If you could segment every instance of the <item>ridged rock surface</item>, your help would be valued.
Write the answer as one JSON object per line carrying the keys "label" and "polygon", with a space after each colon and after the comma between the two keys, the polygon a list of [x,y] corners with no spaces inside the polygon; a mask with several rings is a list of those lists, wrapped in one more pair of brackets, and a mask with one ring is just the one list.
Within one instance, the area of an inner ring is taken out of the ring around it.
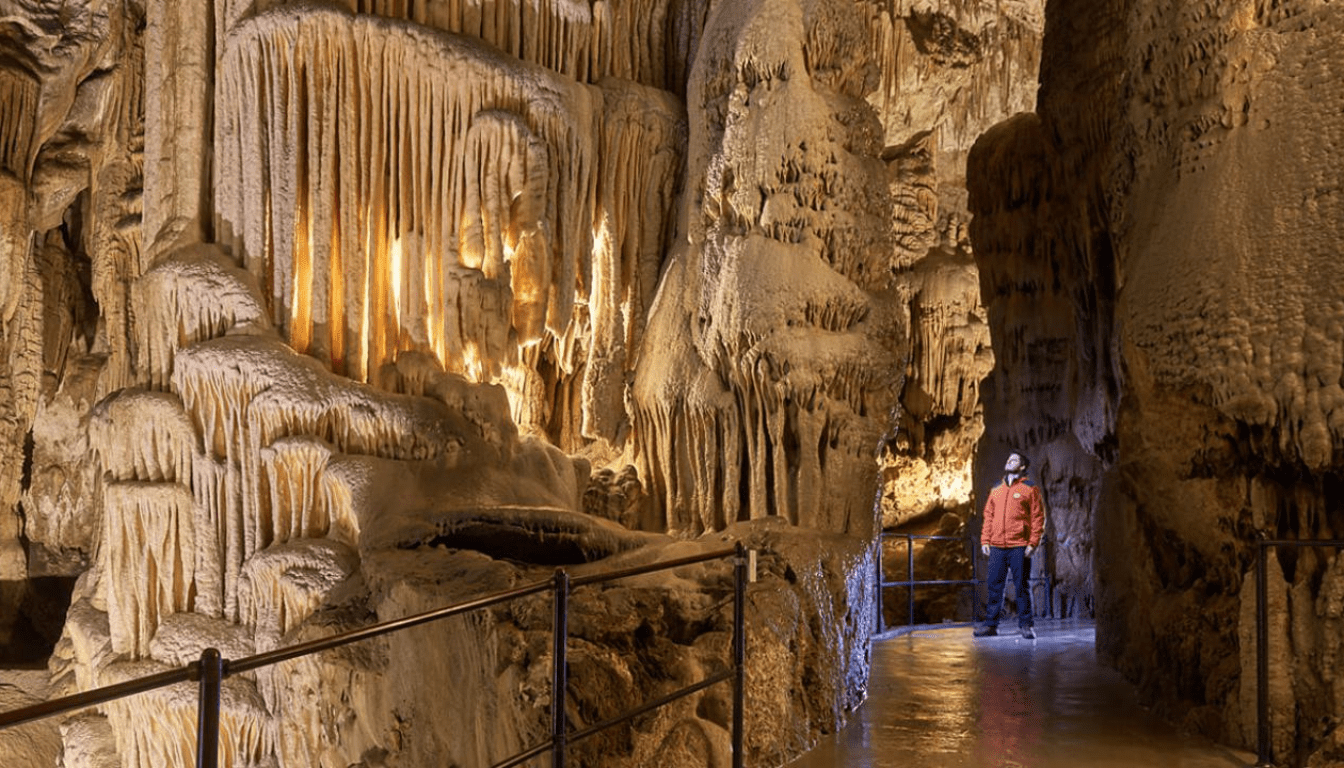
{"label": "ridged rock surface", "polygon": [[[759,580],[748,588],[748,763],[779,766],[842,724],[866,693],[869,633],[876,626],[879,529],[974,531],[986,429],[1024,430],[1056,516],[1045,565],[1057,615],[1092,611],[1091,534],[1075,523],[1097,503],[1072,481],[1113,460],[1115,388],[1044,388],[1022,416],[1005,415],[1024,362],[1017,339],[1039,336],[1052,356],[1110,333],[1108,304],[1077,313],[1068,295],[991,347],[1002,261],[1021,249],[974,245],[965,178],[970,147],[989,128],[1036,105],[1043,0],[72,0],[0,0],[0,650],[39,639],[60,695],[185,665],[212,644],[233,659],[549,576],[558,564],[584,573],[745,543],[758,550]],[[486,764],[543,739],[550,710],[548,607],[538,598],[353,648],[229,678],[224,688],[223,763],[238,766]],[[728,641],[727,562],[575,594],[568,714],[582,727],[642,694],[659,694],[723,668]],[[66,768],[190,764],[195,695],[185,686],[107,705],[33,731],[40,768],[58,733]],[[721,685],[577,747],[593,765],[725,765],[730,711]],[[957,577],[968,567],[940,544],[925,555]],[[1082,430],[1073,419],[1081,390],[1103,414]],[[1105,381],[1110,357],[1089,357],[1077,380]]]}
{"label": "ridged rock surface", "polygon": [[[1344,527],[1336,506],[1344,417],[1339,241],[1344,212],[1333,171],[1344,131],[1339,108],[1344,93],[1330,75],[1344,54],[1344,14],[1333,4],[1313,2],[1238,3],[1197,0],[1148,3],[1114,1],[1052,3],[1043,50],[1040,103],[1035,113],[1004,122],[981,138],[970,158],[973,235],[989,305],[998,365],[987,386],[986,414],[996,445],[1022,444],[1049,464],[1055,556],[1094,560],[1099,652],[1138,683],[1146,698],[1175,721],[1230,744],[1255,746],[1255,565],[1258,539],[1339,539]],[[1271,733],[1274,755],[1285,764],[1328,765],[1344,757],[1334,660],[1340,651],[1337,559],[1333,550],[1284,548],[1268,557]]]}

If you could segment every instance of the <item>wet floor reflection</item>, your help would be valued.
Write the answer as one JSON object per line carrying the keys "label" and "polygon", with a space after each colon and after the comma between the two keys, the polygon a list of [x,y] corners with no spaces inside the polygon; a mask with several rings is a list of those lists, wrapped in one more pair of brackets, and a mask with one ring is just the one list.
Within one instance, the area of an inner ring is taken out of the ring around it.
{"label": "wet floor reflection", "polygon": [[847,727],[789,766],[793,768],[982,768],[1045,768],[1161,766],[1165,768],[1247,768],[1255,763],[1254,755],[1180,733],[1139,706],[1133,689],[1118,673],[1095,662],[1093,625],[1079,622],[1041,623],[1037,625],[1038,640],[1024,640],[1014,633],[992,638],[972,638],[969,627],[920,631],[875,641],[869,696]]}

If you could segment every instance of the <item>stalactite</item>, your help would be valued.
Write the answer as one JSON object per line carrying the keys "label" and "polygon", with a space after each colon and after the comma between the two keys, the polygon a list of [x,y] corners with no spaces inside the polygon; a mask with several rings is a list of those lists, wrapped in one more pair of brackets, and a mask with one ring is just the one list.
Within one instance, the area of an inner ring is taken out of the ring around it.
{"label": "stalactite", "polygon": [[201,245],[177,252],[163,259],[132,285],[132,296],[136,306],[142,308],[137,315],[137,367],[153,388],[168,388],[176,351],[196,342],[223,336],[237,327],[266,330],[270,322],[247,273],[240,270],[216,247]]}
{"label": "stalactite", "polygon": [[[367,387],[340,378],[321,369],[316,361],[295,354],[277,341],[259,343],[256,337],[230,337],[197,344],[178,353],[172,383],[204,436],[208,455],[220,463],[210,477],[200,477],[202,506],[208,510],[210,530],[218,532],[217,549],[222,571],[223,615],[236,619],[238,582],[243,564],[276,536],[276,514],[292,514],[296,510],[275,510],[265,482],[266,448],[291,435],[310,435],[326,441],[342,452],[376,455],[402,460],[426,460],[441,455],[451,443],[450,435],[444,431],[441,406],[425,399],[379,395]],[[332,507],[318,505],[330,515]]]}
{"label": "stalactite", "polygon": [[0,102],[7,106],[0,118],[0,167],[20,179],[28,179],[36,154],[33,144],[37,126],[35,117],[38,113],[40,82],[27,74],[8,68],[0,70]]}
{"label": "stalactite", "polygon": [[[869,36],[880,65],[881,80],[875,105],[885,116],[889,134],[897,127],[902,138],[910,131],[934,127],[947,147],[968,148],[985,126],[1001,116],[1032,109],[1035,99],[1035,73],[1039,65],[1044,2],[1019,3],[1011,7],[958,2],[902,3],[870,3],[873,9],[868,18]],[[911,19],[938,20],[946,29],[921,43],[912,36]],[[926,101],[921,92],[938,97]]]}
{"label": "stalactite", "polygon": [[139,274],[140,246],[138,235],[119,231],[104,218],[100,217],[96,236],[100,246],[93,250],[93,292],[101,307],[109,348],[109,361],[102,374],[101,391],[111,392],[143,383],[136,375],[134,351],[129,342],[132,337],[132,313],[128,303],[126,286]]}
{"label": "stalactite", "polygon": [[230,533],[225,529],[230,520],[227,510],[232,498],[230,482],[232,475],[226,462],[207,455],[195,460],[191,481],[192,492],[196,500],[196,547],[194,553],[198,563],[205,565],[197,571],[196,613],[219,618],[225,615],[226,598],[225,593],[227,580],[225,573],[225,547]]}
{"label": "stalactite", "polygon": [[754,373],[729,401],[718,399],[719,404],[664,405],[640,410],[640,456],[651,487],[662,492],[654,499],[670,530],[690,535],[718,529],[738,520],[781,517],[795,524],[827,530],[845,530],[847,517],[855,513],[824,491],[839,467],[860,466],[871,457],[856,438],[865,429],[819,391],[810,399],[794,399],[782,385]]}
{"label": "stalactite", "polygon": [[[326,11],[296,17],[267,15],[240,24],[226,45],[220,90],[225,113],[220,127],[221,212],[239,233],[248,268],[269,288],[276,321],[296,348],[357,379],[378,383],[376,371],[402,351],[431,351],[447,369],[477,380],[504,380],[504,369],[522,358],[519,345],[545,348],[565,377],[584,375],[584,401],[517,407],[538,414],[522,424],[578,423],[580,405],[618,406],[620,382],[635,363],[617,342],[637,341],[670,228],[666,211],[675,188],[684,131],[680,105],[668,95],[614,80],[593,89],[508,60],[472,41],[390,21]],[[597,417],[583,430],[588,437],[618,438],[620,417]],[[594,308],[612,321],[601,343],[588,342]],[[308,114],[305,131],[288,129],[293,114]],[[532,377],[524,373],[512,395],[521,401]],[[271,114],[283,125],[262,124],[257,114]],[[471,73],[432,77],[446,67]],[[382,73],[375,83],[361,82],[364,72]],[[599,263],[589,257],[598,238]]]}
{"label": "stalactite", "polygon": [[[134,699],[119,699],[104,705],[113,729],[122,763],[127,768],[156,768],[173,765],[191,765],[195,763],[199,696],[196,685],[184,684],[141,694]],[[262,765],[274,751],[275,737],[263,702],[251,680],[230,676],[221,685],[218,764],[222,766]],[[164,665],[152,662],[127,662],[115,665],[106,672],[111,683],[165,671]]]}
{"label": "stalactite", "polygon": [[6,316],[5,351],[9,361],[10,399],[8,404],[17,426],[30,423],[42,389],[41,383],[44,369],[43,348],[45,317],[45,301],[43,281],[38,272],[37,250],[41,247],[39,238],[23,255],[19,273],[10,278],[16,281],[17,300],[13,313]]}
{"label": "stalactite", "polygon": [[[669,96],[662,110],[648,111],[648,94],[610,82],[604,91],[604,115],[597,220],[588,311],[593,335],[583,374],[583,436],[617,442],[626,422],[625,372],[635,369],[633,357],[641,345],[643,325],[656,288],[662,244],[669,241],[668,223],[663,212],[672,209],[683,164],[680,151],[685,129],[684,122],[667,118],[677,107]],[[630,190],[644,190],[643,194],[631,195]]]}
{"label": "stalactite", "polygon": [[199,454],[198,436],[179,399],[170,393],[124,390],[97,404],[90,417],[89,443],[105,479],[112,481],[134,481],[191,483],[195,459]]}
{"label": "stalactite", "polygon": [[107,561],[104,578],[113,649],[133,659],[148,655],[149,644],[160,622],[169,615],[192,610],[196,564],[190,555],[195,551],[193,499],[187,486],[170,483],[116,482],[104,486],[104,529],[103,540]]}
{"label": "stalactite", "polygon": [[[591,181],[580,159],[592,149],[550,100],[585,102],[577,87],[553,81],[551,95],[529,100],[525,84],[501,74],[510,66],[473,42],[432,35],[424,30],[327,13],[306,15],[291,28],[258,18],[239,29],[226,53],[223,80],[227,103],[239,104],[238,124],[226,127],[225,135],[241,145],[224,151],[247,165],[267,167],[291,157],[286,165],[270,169],[271,209],[303,211],[312,223],[314,252],[331,252],[333,262],[346,265],[343,296],[322,284],[294,285],[291,265],[312,257],[293,253],[293,240],[273,233],[293,225],[249,206],[224,212],[231,219],[252,222],[246,250],[250,264],[272,288],[278,321],[294,336],[312,338],[313,352],[325,356],[337,345],[345,349],[344,368],[359,379],[396,353],[402,333],[423,345],[445,317],[479,313],[451,298],[457,286],[445,285],[457,264],[483,271],[486,279],[509,279],[501,271],[503,237],[515,238],[538,227],[560,236],[583,237],[583,227],[568,227],[547,218],[509,221],[496,197],[480,195],[514,179],[556,197],[524,203],[572,221],[590,219]],[[344,133],[325,142],[297,145],[297,136],[270,126],[246,124],[259,99],[268,114],[294,113],[293,92],[311,94],[309,109],[322,115],[323,125],[355,127],[357,143],[341,154],[335,212],[324,199],[296,199],[294,178],[302,167],[321,168],[331,163],[323,158],[345,142]],[[580,175],[565,186],[563,176],[549,180],[549,164],[526,161],[528,149],[513,167],[508,143],[471,150],[485,135],[493,108],[509,116],[504,124],[544,133],[523,143],[538,148],[537,138],[578,161]],[[310,315],[319,322],[333,305],[345,306],[345,317],[329,316],[328,340],[293,326],[294,318]],[[419,141],[400,127],[411,122],[440,124],[448,136]],[[503,339],[476,338],[483,360],[499,359]],[[582,239],[553,242],[550,259],[580,252]],[[420,81],[450,62],[475,74]],[[454,232],[468,232],[473,221],[489,230],[460,244]],[[359,72],[382,72],[383,82],[358,86]],[[394,185],[381,175],[383,167],[407,169]],[[256,182],[236,177],[225,188],[261,188]],[[429,285],[407,285],[405,274],[427,274]],[[301,71],[303,87],[290,87],[284,77]],[[331,214],[357,213],[334,229]],[[339,245],[319,239],[328,231],[340,231]],[[414,315],[412,294],[431,311]],[[447,198],[422,194],[421,189],[443,190]],[[341,63],[326,67],[321,50]],[[562,328],[567,318],[563,312],[552,318]],[[418,42],[414,47],[403,43],[403,33]],[[442,340],[434,351],[447,358]],[[271,158],[247,160],[259,151]],[[417,111],[433,106],[435,115]],[[372,208],[359,201],[379,200]]]}
{"label": "stalactite", "polygon": [[351,533],[349,523],[333,523],[339,517],[348,517],[348,511],[343,515],[325,506],[321,492],[321,472],[331,454],[330,448],[322,442],[304,438],[280,438],[263,449],[262,463],[266,474],[265,483],[270,495],[269,506],[273,515],[261,524],[269,529],[263,531],[262,540],[268,545],[300,538],[317,538],[330,535],[351,546],[356,544],[355,540],[343,538]]}
{"label": "stalactite", "polygon": [[280,645],[281,639],[305,621],[323,601],[331,589],[354,571],[357,561],[351,549],[334,541],[293,539],[285,543],[273,545],[259,552],[249,560],[243,570],[240,586],[240,619],[254,630],[258,651],[264,652]]}

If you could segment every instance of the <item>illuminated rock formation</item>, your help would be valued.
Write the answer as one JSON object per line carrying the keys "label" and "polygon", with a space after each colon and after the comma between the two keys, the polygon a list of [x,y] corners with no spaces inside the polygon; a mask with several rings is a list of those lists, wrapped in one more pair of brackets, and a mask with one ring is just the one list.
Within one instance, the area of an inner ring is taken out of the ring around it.
{"label": "illuminated rock formation", "polygon": [[404,350],[423,351],[474,380],[504,380],[519,424],[577,450],[585,438],[621,442],[629,422],[622,413],[620,380],[630,371],[669,230],[667,218],[680,173],[683,107],[667,93],[611,79],[595,87],[513,59],[478,41],[386,19],[311,9],[302,14],[277,11],[241,22],[227,38],[219,72],[218,215],[245,263],[265,287],[275,320],[293,346],[357,380],[375,381],[379,369]]}
{"label": "illuminated rock formation", "polygon": [[647,337],[664,353],[640,368],[636,386],[640,446],[657,503],[669,530],[691,533],[718,529],[737,519],[779,517],[806,527],[867,537],[874,533],[872,459],[899,384],[901,321],[889,292],[893,237],[877,117],[861,100],[878,76],[874,64],[861,54],[865,25],[824,5],[767,0],[716,7],[707,21],[705,55],[696,61],[688,90],[691,117],[685,240],[673,251]]}
{"label": "illuminated rock formation", "polygon": [[[171,254],[139,283],[141,295],[170,327],[189,328],[188,318],[233,317],[177,350],[167,391],[126,389],[98,404],[88,434],[99,469],[104,528],[96,559],[81,580],[53,666],[59,693],[110,684],[187,663],[207,644],[235,659],[307,637],[317,637],[545,578],[550,565],[637,564],[723,545],[728,537],[683,545],[578,513],[588,464],[514,430],[502,390],[443,372],[427,357],[405,354],[383,378],[415,394],[387,393],[336,375],[280,343],[273,330],[241,311],[251,276],[228,266],[219,250],[193,248]],[[422,764],[449,759],[465,764],[487,763],[544,739],[549,697],[549,607],[544,598],[226,681],[221,732],[224,764],[320,764],[378,752]],[[750,722],[756,752],[778,762],[808,746],[818,730],[838,727],[860,681],[844,678],[865,655],[873,563],[861,539],[831,540],[823,566],[816,543],[785,528],[743,528],[736,534],[762,550],[763,575],[753,597],[754,649],[764,657],[818,672],[831,688],[813,700],[795,703],[771,666],[754,667],[750,675],[757,697],[779,697],[778,706]],[[571,716],[579,726],[610,717],[637,692],[664,691],[690,684],[726,663],[728,564],[723,562],[655,579],[574,595]],[[194,749],[195,691],[187,686],[108,704],[102,710],[107,726],[79,729],[73,753],[115,753],[123,766],[189,763]],[[631,753],[667,765],[685,728],[702,735],[721,759],[727,736],[723,692],[714,692],[708,719],[689,701],[637,729],[626,727],[586,748],[594,758],[624,762]],[[154,289],[199,298],[187,317],[172,317],[173,297],[151,294]],[[648,632],[659,641],[632,652],[628,638]],[[812,569],[801,591],[783,574]],[[148,320],[140,347],[164,335]],[[818,639],[807,616],[819,616],[829,631]],[[201,275],[221,281],[214,290],[199,291]],[[403,722],[448,724],[406,732]],[[439,695],[449,686],[475,705]],[[324,697],[331,689],[345,692],[338,702]]]}

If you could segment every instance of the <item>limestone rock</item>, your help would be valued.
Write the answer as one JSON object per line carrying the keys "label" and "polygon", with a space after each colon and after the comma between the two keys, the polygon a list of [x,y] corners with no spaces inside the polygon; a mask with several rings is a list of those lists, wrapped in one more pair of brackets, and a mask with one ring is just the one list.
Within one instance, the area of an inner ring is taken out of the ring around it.
{"label": "limestone rock", "polygon": [[[54,766],[61,753],[61,738],[56,721],[48,719],[24,724],[0,732],[0,751],[13,765]],[[43,700],[14,686],[0,684],[0,708],[6,711],[39,703]]]}
{"label": "limestone rock", "polygon": [[[1338,60],[1344,19],[1336,8],[1311,2],[1247,4],[1194,0],[1169,4],[1070,2],[1051,4],[1052,26],[1042,54],[1041,97],[1035,113],[1005,122],[977,142],[971,162],[972,235],[990,303],[997,369],[986,386],[986,424],[1001,414],[997,445],[1023,444],[1049,464],[1047,484],[1056,559],[1070,548],[1095,552],[1099,651],[1132,678],[1161,712],[1217,739],[1250,746],[1255,682],[1246,653],[1254,633],[1251,588],[1257,538],[1337,539],[1342,526],[1332,502],[1341,432],[1338,416],[1341,334],[1337,241],[1341,219],[1339,197],[1319,175],[1339,132],[1336,92],[1324,72]],[[1271,555],[1271,698],[1276,704],[1272,727],[1275,758],[1323,763],[1337,753],[1334,721],[1339,710],[1319,661],[1331,653],[1329,603],[1335,553],[1287,548]]]}

